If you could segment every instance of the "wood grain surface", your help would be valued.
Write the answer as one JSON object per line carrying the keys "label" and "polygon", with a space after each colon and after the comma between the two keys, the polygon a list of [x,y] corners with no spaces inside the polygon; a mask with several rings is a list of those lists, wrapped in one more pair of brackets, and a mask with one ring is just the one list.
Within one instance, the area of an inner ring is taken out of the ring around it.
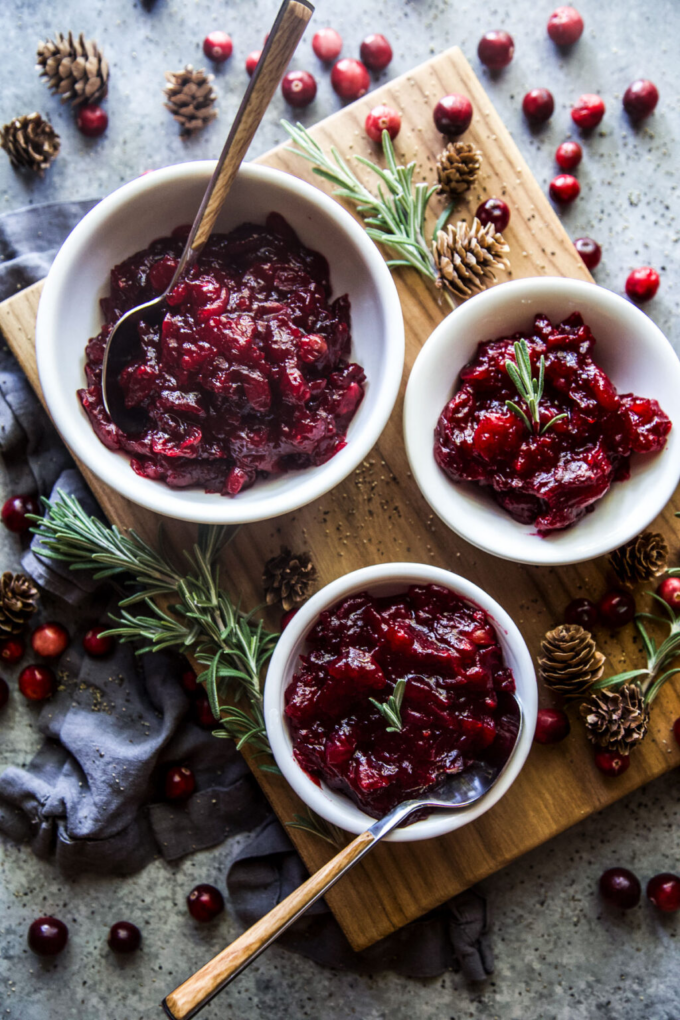
{"label": "wood grain surface", "polygon": [[[545,631],[560,620],[570,598],[586,594],[596,597],[612,584],[605,559],[564,568],[526,567],[493,558],[465,543],[435,518],[410,477],[402,437],[401,396],[377,447],[351,477],[314,504],[274,520],[244,527],[225,555],[224,575],[230,589],[252,605],[262,601],[261,574],[264,561],[283,544],[312,551],[322,584],[363,565],[398,560],[430,563],[461,573],[488,591],[513,616],[534,654]],[[581,725],[575,718],[571,738],[554,747],[535,746],[520,776],[505,797],[481,818],[450,836],[411,844],[381,844],[328,894],[326,899],[354,948],[364,948],[594,812],[680,763],[680,747],[672,740],[671,721],[680,715],[678,684],[670,682],[655,703],[649,734],[625,775],[613,781],[598,773]],[[466,136],[484,151],[484,165],[479,183],[459,209],[468,219],[485,196],[504,196],[513,213],[505,235],[511,247],[512,276],[553,275],[591,279],[558,219],[462,54],[453,48],[315,126],[312,132],[322,145],[336,144],[346,155],[376,152],[364,135],[363,124],[368,109],[382,101],[401,109],[404,123],[395,144],[398,158],[418,160],[420,178],[431,180],[442,141],[433,125],[431,111],[440,95],[460,90],[471,98],[476,114]],[[409,269],[395,273],[406,324],[406,378],[419,349],[448,310],[431,287]],[[33,334],[40,284],[0,305],[0,327],[38,393]],[[121,526],[133,526],[151,542],[156,538],[157,517],[126,501],[85,471],[93,491],[110,520]],[[611,673],[644,664],[631,627],[615,634],[597,633]],[[283,823],[303,808],[283,779],[255,771],[259,781]],[[311,872],[321,867],[334,855],[331,846],[298,830],[287,830]],[[279,147],[261,160],[325,187],[302,160]],[[680,545],[680,528],[673,514],[676,497],[653,525],[667,536],[675,563]],[[192,541],[193,526],[169,521],[167,527],[176,545]],[[432,217],[441,209],[439,198],[433,202]]]}

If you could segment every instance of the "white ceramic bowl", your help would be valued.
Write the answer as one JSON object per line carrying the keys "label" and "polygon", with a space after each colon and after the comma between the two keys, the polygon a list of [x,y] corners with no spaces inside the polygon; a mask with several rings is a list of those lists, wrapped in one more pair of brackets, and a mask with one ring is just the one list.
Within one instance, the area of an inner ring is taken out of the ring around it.
{"label": "white ceramic bowl", "polygon": [[375,821],[343,794],[330,790],[323,781],[319,786],[303,771],[294,758],[291,737],[284,711],[284,694],[296,670],[300,654],[304,653],[306,637],[321,613],[348,595],[365,590],[376,595],[392,595],[403,591],[411,584],[438,584],[473,602],[487,613],[496,630],[506,663],[513,671],[516,682],[517,696],[523,716],[523,729],[511,762],[490,793],[474,806],[458,811],[437,811],[424,820],[398,829],[385,838],[395,842],[415,841],[439,836],[456,829],[479,817],[495,804],[510,787],[519,773],[531,748],[537,713],[537,684],[531,656],[517,626],[497,602],[471,582],[448,571],[433,566],[409,563],[390,563],[367,567],[350,573],[329,584],[313,596],[292,619],[279,639],[267,673],[264,696],[265,723],[274,758],[285,778],[305,803],[326,820],[352,833],[361,833]]}
{"label": "white ceramic bowl", "polygon": [[176,490],[133,473],[127,454],[106,449],[97,438],[75,392],[84,385],[85,344],[101,329],[100,297],[107,294],[111,267],[177,226],[192,221],[215,165],[211,160],[175,165],[140,177],[109,195],[84,217],[65,241],[48,275],[40,301],[36,332],[37,359],[40,381],[50,414],[71,451],[105,482],[132,501],[167,516],[204,523],[243,523],[270,518],[311,502],[339,483],[363,460],[382,432],[394,405],[403,371],[404,335],[400,302],[388,267],[361,225],[335,200],[289,174],[254,164],[243,164],[214,229],[224,232],[247,220],[262,223],[271,210],[283,214],[306,245],[323,253],[329,262],[334,295],[349,293],[352,315],[353,357],[364,366],[368,380],[364,399],[350,426],[346,446],[324,465],[259,482],[233,499],[192,489]]}
{"label": "white ceramic bowl", "polygon": [[[680,480],[680,362],[666,337],[645,313],[618,295],[588,282],[543,276],[504,283],[473,297],[450,314],[434,331],[421,350],[411,373],[405,397],[404,431],[407,454],[415,480],[432,508],[450,528],[474,545],[497,556],[529,564],[566,564],[592,559],[623,544],[644,529],[666,505]],[[555,324],[575,311],[580,311],[597,340],[594,356],[621,393],[631,392],[656,399],[674,424],[662,453],[632,456],[630,480],[614,484],[593,511],[572,527],[541,538],[533,527],[516,523],[479,485],[452,482],[434,461],[434,432],[439,416],[457,388],[459,372],[474,354],[478,343],[530,328],[536,313],[545,313]]]}

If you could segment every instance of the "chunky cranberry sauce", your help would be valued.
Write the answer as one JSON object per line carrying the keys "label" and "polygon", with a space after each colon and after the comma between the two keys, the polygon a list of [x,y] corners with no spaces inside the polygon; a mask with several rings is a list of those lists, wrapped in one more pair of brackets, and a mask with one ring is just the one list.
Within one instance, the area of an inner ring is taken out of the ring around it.
{"label": "chunky cranberry sauce", "polygon": [[[512,671],[505,666],[495,632],[485,613],[442,586],[413,586],[399,596],[376,598],[366,593],[350,596],[320,616],[308,638],[308,650],[286,692],[286,713],[290,725],[296,760],[309,775],[348,795],[366,812],[378,818],[398,803],[415,796],[481,758],[502,766],[514,745],[519,720]],[[389,704],[400,679],[405,681],[396,727],[376,706]]]}
{"label": "chunky cranberry sauce", "polygon": [[[435,459],[453,481],[471,481],[490,488],[497,502],[519,523],[534,525],[540,535],[569,526],[594,509],[594,504],[605,495],[613,482],[628,479],[631,453],[648,454],[662,449],[672,425],[656,400],[620,393],[591,356],[596,340],[578,312],[554,328],[546,315],[537,314],[532,332],[480,343],[474,358],[461,372],[461,385],[440,416],[435,432]],[[545,384],[536,423],[506,370],[506,362],[515,360],[514,343],[524,339],[528,348],[533,378],[539,380],[541,356],[545,364]],[[509,400],[525,411],[531,427],[505,403]]]}
{"label": "chunky cranberry sauce", "polygon": [[184,246],[188,228],[179,228],[112,269],[110,297],[102,300],[105,323],[99,335],[87,344],[87,388],[78,393],[97,435],[108,448],[129,452],[133,469],[144,477],[162,480],[172,487],[202,486],[206,491],[233,496],[260,478],[324,463],[345,445],[347,429],[363,397],[365,376],[361,365],[350,363],[350,303],[346,294],[332,301],[328,264],[321,254],[304,247],[281,215],[271,213],[264,227],[246,223],[225,235],[213,234],[198,261],[168,296],[168,310],[160,327],[140,323],[141,356],[123,370],[120,378],[127,406],[144,408],[151,423],[141,435],[126,435],[111,422],[101,400],[101,365],[107,336],[124,311],[162,293],[172,278]]}

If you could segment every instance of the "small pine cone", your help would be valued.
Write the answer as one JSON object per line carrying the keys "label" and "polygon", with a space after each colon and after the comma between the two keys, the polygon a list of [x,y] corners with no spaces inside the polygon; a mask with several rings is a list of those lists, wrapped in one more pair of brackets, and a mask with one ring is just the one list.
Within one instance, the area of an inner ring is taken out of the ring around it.
{"label": "small pine cone", "polygon": [[439,186],[438,194],[442,195],[446,194],[453,198],[458,197],[470,188],[477,178],[482,162],[482,154],[472,143],[458,141],[449,144],[437,157],[437,175]]}
{"label": "small pine cone", "polygon": [[548,687],[554,691],[567,697],[574,697],[584,694],[603,674],[605,659],[603,654],[597,650],[595,641],[590,633],[578,625],[561,625],[546,634],[541,646],[544,654],[538,661],[542,678]]}
{"label": "small pine cone", "polygon": [[280,601],[286,611],[305,600],[316,577],[316,570],[308,553],[293,555],[287,547],[282,547],[280,554],[267,561],[264,568],[263,579],[267,606]]}
{"label": "small pine cone", "polygon": [[469,297],[474,291],[483,289],[489,280],[496,280],[494,270],[500,268],[510,269],[510,265],[504,254],[510,250],[503,238],[490,221],[484,228],[475,216],[470,228],[463,219],[454,227],[450,223],[446,230],[439,230],[432,243],[433,256],[438,276],[436,282],[438,287],[445,288],[457,298]]}
{"label": "small pine cone", "polygon": [[168,101],[164,104],[181,126],[180,134],[187,135],[202,129],[218,115],[214,105],[217,97],[210,83],[214,77],[201,69],[196,70],[189,63],[184,69],[176,72],[166,72],[165,76],[168,84],[163,91]]}
{"label": "small pine cone", "polygon": [[61,102],[65,103],[71,99],[73,107],[83,103],[95,103],[105,98],[108,91],[109,68],[106,60],[94,40],[85,40],[82,32],[76,40],[70,31],[67,37],[60,33],[54,39],[39,43],[37,53],[37,64],[51,91],[61,96]]}
{"label": "small pine cone", "polygon": [[623,755],[628,755],[642,740],[646,734],[649,720],[649,709],[644,703],[644,697],[638,685],[631,683],[622,685],[615,690],[605,689],[596,692],[579,708],[585,723],[588,738],[595,744]]}
{"label": "small pine cone", "polygon": [[626,587],[632,587],[638,583],[648,581],[664,572],[667,562],[669,551],[666,541],[660,533],[644,532],[614,551],[610,556],[610,563],[619,581]]}
{"label": "small pine cone", "polygon": [[28,620],[36,611],[39,593],[37,588],[29,577],[20,573],[15,575],[8,571],[3,573],[0,579],[0,633],[9,634],[16,634],[20,633]]}
{"label": "small pine cone", "polygon": [[16,118],[4,125],[0,132],[0,147],[6,151],[13,166],[17,168],[27,168],[42,175],[60,151],[60,138],[48,121],[42,118],[38,112]]}

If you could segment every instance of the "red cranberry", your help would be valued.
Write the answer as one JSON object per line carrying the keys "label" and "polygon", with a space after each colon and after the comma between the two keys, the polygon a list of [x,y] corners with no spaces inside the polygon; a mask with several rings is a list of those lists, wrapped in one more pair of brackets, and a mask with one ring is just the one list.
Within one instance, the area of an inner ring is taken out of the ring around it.
{"label": "red cranberry", "polygon": [[582,149],[578,142],[572,141],[565,141],[559,145],[556,151],[555,158],[558,165],[562,170],[569,171],[573,170],[580,164],[582,157]]}
{"label": "red cranberry", "polygon": [[600,245],[592,239],[587,237],[575,239],[574,246],[588,269],[594,269],[599,265],[602,255],[602,251]]}
{"label": "red cranberry", "polygon": [[472,105],[468,97],[461,94],[453,93],[442,98],[436,105],[433,116],[436,127],[443,134],[454,137],[463,133],[470,125],[473,113]]}
{"label": "red cranberry", "polygon": [[510,210],[507,204],[499,198],[491,197],[480,204],[477,209],[475,215],[484,227],[491,222],[498,232],[503,232],[508,226],[510,219]]}
{"label": "red cranberry", "polygon": [[596,605],[590,600],[586,598],[578,598],[571,601],[566,608],[565,613],[565,623],[573,625],[578,625],[588,630],[592,630],[597,625],[598,619],[598,614]]}
{"label": "red cranberry", "polygon": [[622,591],[613,591],[605,594],[600,601],[598,607],[600,618],[604,624],[612,628],[619,628],[631,622],[634,618],[636,610],[635,600],[632,594]]}
{"label": "red cranberry", "polygon": [[186,693],[192,695],[196,693],[198,689],[197,675],[193,669],[188,667],[182,672],[180,681],[182,687]]}
{"label": "red cranberry", "polygon": [[631,271],[626,281],[625,289],[628,297],[637,303],[643,303],[653,298],[659,289],[660,279],[658,272],[651,267],[641,267]]}
{"label": "red cranberry", "polygon": [[580,185],[577,179],[571,175],[567,174],[559,174],[550,183],[549,190],[551,198],[556,202],[563,204],[568,204],[574,201],[580,195]]}
{"label": "red cranberry", "polygon": [[40,956],[55,956],[62,952],[68,940],[68,927],[60,920],[50,916],[44,916],[33,921],[29,928],[28,935],[28,944],[31,950]]}
{"label": "red cranberry", "polygon": [[203,42],[203,51],[206,57],[216,63],[223,63],[232,55],[233,49],[233,45],[232,40],[228,34],[222,31],[217,30],[212,32],[206,36]]}
{"label": "red cranberry", "polygon": [[31,645],[34,652],[44,658],[55,659],[62,655],[69,643],[69,634],[63,626],[57,623],[45,623],[34,630],[31,636]]}
{"label": "red cranberry", "polygon": [[141,933],[137,926],[129,922],[123,921],[119,921],[111,926],[108,937],[108,943],[109,947],[113,952],[120,953],[131,953],[137,950],[141,943]]}
{"label": "red cranberry", "polygon": [[626,90],[623,99],[623,105],[626,112],[632,120],[640,120],[645,118],[653,112],[658,102],[659,96],[658,89],[650,80],[635,80]]}
{"label": "red cranberry", "polygon": [[603,872],[599,880],[599,889],[602,896],[609,904],[624,910],[631,909],[639,904],[641,896],[641,885],[636,875],[626,868],[614,867]]}
{"label": "red cranberry", "polygon": [[86,137],[95,138],[100,136],[106,131],[108,124],[108,115],[98,104],[88,104],[81,107],[78,112],[76,120],[76,124],[78,128]]}
{"label": "red cranberry", "polygon": [[246,56],[245,66],[247,73],[251,78],[261,57],[261,50],[257,50],[249,53],[247,57]]}
{"label": "red cranberry", "polygon": [[198,692],[193,704],[194,719],[200,727],[206,729],[213,729],[217,724],[214,716],[206,693],[204,690]]}
{"label": "red cranberry", "polygon": [[306,107],[314,100],[317,90],[316,80],[309,72],[302,70],[288,72],[284,77],[281,84],[282,93],[287,103],[292,106],[298,108]]}
{"label": "red cranberry", "polygon": [[575,8],[570,6],[559,6],[548,19],[547,28],[548,33],[553,42],[560,46],[572,45],[581,37],[584,26],[583,18]]}
{"label": "red cranberry", "polygon": [[224,910],[224,900],[220,891],[215,887],[209,884],[199,884],[190,893],[187,898],[187,904],[190,914],[195,920],[203,923],[211,921]]}
{"label": "red cranberry", "polygon": [[373,108],[366,117],[365,126],[366,131],[370,139],[375,142],[380,142],[382,139],[382,134],[383,130],[387,130],[391,139],[395,138],[399,132],[401,125],[401,115],[394,109],[385,105],[380,105]]}
{"label": "red cranberry", "polygon": [[24,642],[20,638],[13,637],[4,640],[0,642],[0,660],[9,665],[16,664],[23,657],[25,650]]}
{"label": "red cranberry", "polygon": [[680,910],[680,877],[672,873],[661,873],[652,877],[647,884],[646,893],[647,897],[654,906],[665,912],[671,913]]}
{"label": "red cranberry", "polygon": [[342,49],[342,38],[338,32],[331,28],[324,28],[315,33],[312,40],[312,47],[315,54],[319,59],[325,62],[330,62],[337,59]]}
{"label": "red cranberry", "polygon": [[361,61],[351,58],[341,58],[333,67],[331,74],[331,84],[337,95],[343,99],[354,100],[366,94],[370,85],[370,77],[367,69]]}
{"label": "red cranberry", "polygon": [[604,102],[600,96],[595,94],[584,94],[579,97],[572,109],[571,114],[572,119],[577,126],[583,130],[590,130],[599,125],[605,113],[605,106]]}
{"label": "red cranberry", "polygon": [[4,708],[8,702],[9,698],[9,687],[6,681],[2,678],[0,678],[0,709]]}
{"label": "red cranberry", "polygon": [[676,576],[671,576],[664,579],[659,585],[657,589],[657,594],[673,609],[677,611],[680,607],[680,577]]}
{"label": "red cranberry", "polygon": [[8,530],[15,533],[24,533],[32,526],[33,522],[27,519],[27,515],[38,515],[40,511],[40,506],[37,498],[30,495],[20,495],[11,497],[4,503],[1,513],[3,523]]}
{"label": "red cranberry", "polygon": [[492,30],[483,35],[478,46],[478,56],[483,65],[492,70],[499,70],[507,66],[512,60],[514,53],[514,41],[507,31],[499,30]]}
{"label": "red cranberry", "polygon": [[673,733],[677,743],[680,745],[680,718],[676,719],[673,725]]}
{"label": "red cranberry", "polygon": [[615,751],[604,749],[598,749],[595,754],[595,763],[597,767],[601,772],[610,777],[617,777],[623,774],[629,768],[630,762],[630,757],[626,755],[622,755]]}
{"label": "red cranberry", "polygon": [[363,62],[369,69],[375,72],[379,72],[383,70],[388,66],[392,59],[393,53],[391,45],[385,37],[379,33],[372,33],[363,40],[360,47],[360,55]]}
{"label": "red cranberry", "polygon": [[282,633],[299,610],[299,607],[295,607],[282,614],[280,621],[280,629]]}
{"label": "red cranberry", "polygon": [[523,113],[528,120],[535,124],[543,124],[551,117],[554,111],[554,99],[551,92],[545,88],[534,88],[527,93],[524,97],[522,105]]}
{"label": "red cranberry", "polygon": [[534,736],[534,741],[541,744],[555,744],[566,738],[570,731],[570,722],[565,712],[560,709],[539,709]]}
{"label": "red cranberry", "polygon": [[166,775],[165,782],[165,795],[168,800],[182,800],[187,798],[193,794],[195,790],[195,777],[193,772],[188,766],[176,766],[169,769]]}
{"label": "red cranberry", "polygon": [[114,646],[114,639],[111,635],[103,636],[108,628],[101,626],[95,626],[87,631],[82,640],[82,644],[85,651],[90,657],[102,657],[108,655],[112,650]]}
{"label": "red cranberry", "polygon": [[32,701],[41,701],[51,697],[56,688],[56,679],[52,670],[48,666],[31,665],[24,668],[19,676],[18,683],[19,689],[23,696]]}

